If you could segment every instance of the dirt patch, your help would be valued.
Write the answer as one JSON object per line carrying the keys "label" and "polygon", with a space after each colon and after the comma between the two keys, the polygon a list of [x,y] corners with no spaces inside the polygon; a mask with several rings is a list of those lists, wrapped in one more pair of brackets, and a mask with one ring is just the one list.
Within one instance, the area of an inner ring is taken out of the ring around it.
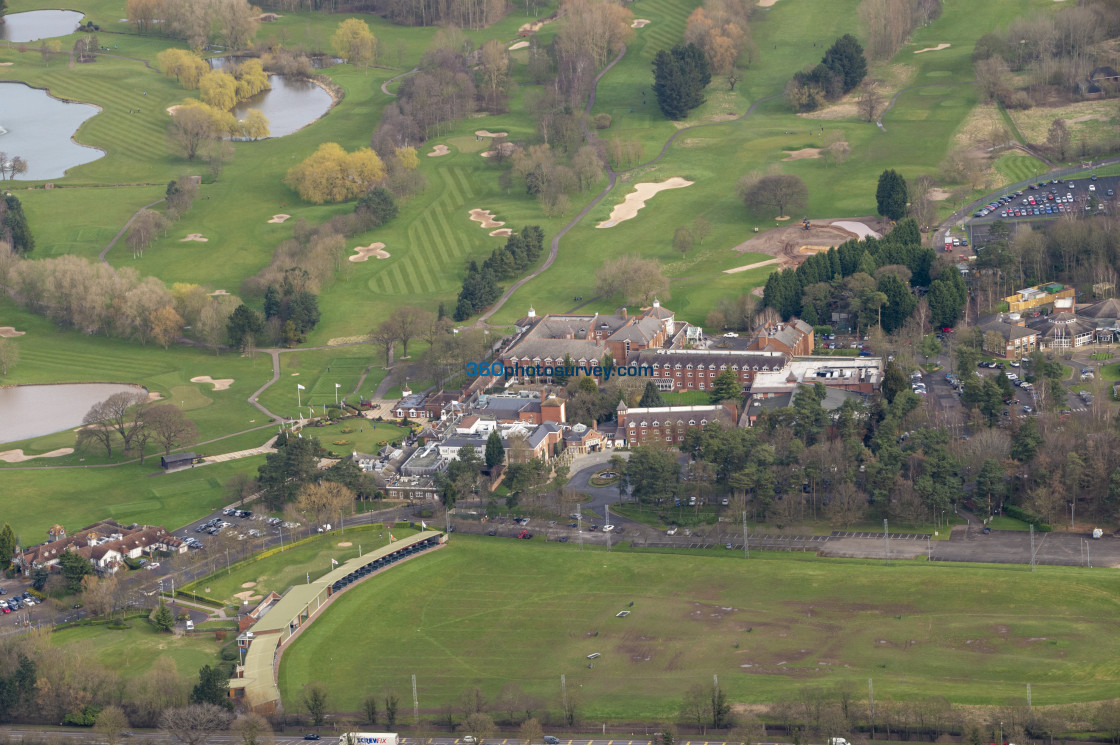
{"label": "dirt patch", "polygon": [[914,54],[919,54],[932,51],[939,51],[946,48],[948,48],[952,45],[949,43],[942,43],[934,47],[930,47],[915,51]]}
{"label": "dirt patch", "polygon": [[[878,91],[885,102],[913,79],[917,71],[915,66],[900,64],[889,65],[876,64],[868,75],[882,81]],[[860,114],[857,103],[858,92],[851,92],[834,103],[812,112],[797,113],[800,118],[816,120],[860,119]]]}
{"label": "dirt patch", "polygon": [[285,214],[275,214],[267,223],[273,224],[277,224],[282,223],[289,219],[290,219],[291,215]]}
{"label": "dirt patch", "polygon": [[384,250],[386,244],[379,242],[375,242],[366,247],[357,247],[353,250],[357,253],[349,257],[349,261],[354,262],[362,262],[367,261],[369,256],[373,256],[379,259],[390,258],[390,253]]}
{"label": "dirt patch", "polygon": [[190,379],[190,382],[199,383],[208,383],[213,385],[213,390],[227,390],[236,381],[233,379],[214,379],[209,376],[199,376]]}
{"label": "dirt patch", "polygon": [[262,599],[264,596],[253,594],[252,590],[247,590],[242,592],[234,594],[233,597],[247,603],[253,603]]}
{"label": "dirt patch", "polygon": [[633,28],[638,29],[642,28],[651,23],[651,21],[647,19],[635,19],[630,26]]}
{"label": "dirt patch", "polygon": [[803,245],[799,247],[799,252],[804,254],[825,253],[833,248],[833,246],[823,245]]}
{"label": "dirt patch", "polygon": [[180,242],[206,242],[209,240],[199,233],[192,233],[181,239],[180,238]]}
{"label": "dirt patch", "polygon": [[257,583],[253,581],[249,581],[242,584],[241,587],[244,589],[255,587]]}
{"label": "dirt patch", "polygon": [[768,8],[773,6],[778,0],[758,0],[758,6],[762,8]]}
{"label": "dirt patch", "polygon": [[480,153],[481,157],[488,158],[494,157],[498,154],[499,150],[503,156],[508,157],[512,154],[517,145],[511,142],[502,142],[493,150],[488,150]]}
{"label": "dirt patch", "polygon": [[62,448],[37,455],[25,455],[22,449],[17,449],[0,452],[0,460],[9,463],[13,463],[22,462],[38,458],[50,458],[68,455],[74,452],[74,448]]}
{"label": "dirt patch", "polygon": [[508,132],[491,132],[488,130],[482,129],[475,132],[476,136],[483,137],[508,137]]}
{"label": "dirt patch", "polygon": [[[845,229],[845,225],[851,223],[862,225],[863,229],[883,233],[889,231],[889,223],[878,218],[861,218],[850,221],[812,221],[807,232],[800,223],[778,227],[766,231],[734,247],[735,252],[763,253],[779,259],[778,268],[794,267],[803,262],[810,252],[823,251],[860,236],[855,232]],[[756,288],[759,296],[762,288]]]}
{"label": "dirt patch", "polygon": [[428,153],[428,157],[438,157],[450,154],[450,150],[448,146],[443,144],[438,144],[434,146],[432,151]]}
{"label": "dirt patch", "polygon": [[787,153],[787,156],[781,160],[785,161],[791,161],[803,159],[813,159],[821,157],[822,148],[804,148],[796,151],[783,151]]}
{"label": "dirt patch", "polygon": [[13,326],[0,326],[0,338],[12,338],[24,335],[27,332],[21,331],[17,331]]}
{"label": "dirt patch", "polygon": [[480,227],[484,229],[497,228],[502,226],[506,223],[495,220],[495,215],[489,210],[485,210],[478,208],[469,211],[469,219],[480,223]]}
{"label": "dirt patch", "polygon": [[340,547],[350,547],[353,545],[352,542],[339,542],[337,545]]}
{"label": "dirt patch", "polygon": [[509,51],[514,51],[526,48],[530,46],[530,43],[527,41],[520,41],[513,44],[509,47]]}
{"label": "dirt patch", "polygon": [[780,263],[781,259],[776,258],[748,265],[737,267],[723,271],[723,273],[732,274],[738,273],[773,264]]}
{"label": "dirt patch", "polygon": [[508,228],[500,228],[489,233],[490,236],[499,237],[510,237],[513,233],[512,229]]}
{"label": "dirt patch", "polygon": [[831,225],[856,234],[861,240],[869,237],[882,238],[882,235],[861,222],[849,221],[833,221]]}
{"label": "dirt patch", "polygon": [[950,198],[951,193],[947,190],[936,187],[927,191],[926,197],[933,201],[944,201]]}
{"label": "dirt patch", "polygon": [[553,18],[547,18],[545,19],[524,24],[518,29],[518,35],[523,36],[537,32],[545,25],[556,19]]}
{"label": "dirt patch", "polygon": [[695,183],[680,177],[674,177],[665,181],[656,183],[650,182],[638,183],[634,185],[634,191],[626,195],[622,203],[614,207],[608,219],[598,224],[596,228],[607,228],[612,227],[620,222],[631,219],[645,206],[647,201],[659,192],[668,189],[684,188]]}

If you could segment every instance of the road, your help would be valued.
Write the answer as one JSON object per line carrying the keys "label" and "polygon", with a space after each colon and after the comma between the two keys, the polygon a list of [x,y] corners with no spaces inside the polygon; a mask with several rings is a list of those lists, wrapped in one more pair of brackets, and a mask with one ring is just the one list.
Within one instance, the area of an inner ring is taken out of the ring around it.
{"label": "road", "polygon": [[[77,741],[104,742],[103,736],[89,729],[79,728],[40,728],[0,727],[0,733],[9,737],[30,738],[40,738],[47,734]],[[645,737],[623,736],[605,736],[594,739],[582,738],[560,738],[560,745],[654,745],[654,740]],[[123,738],[123,744],[133,740],[156,743],[174,743],[180,745],[180,741],[170,734],[157,730],[135,730],[130,738]],[[411,737],[401,736],[400,745],[464,745],[462,738],[445,736],[425,737]],[[222,733],[205,738],[209,745],[240,745],[244,742],[242,736]],[[303,736],[293,736],[279,733],[274,738],[275,745],[308,745]],[[493,737],[485,740],[486,745],[522,745],[523,741],[516,738]],[[682,739],[677,740],[678,745],[708,745],[708,741],[702,738],[692,740]],[[336,735],[322,734],[321,743],[337,743]],[[758,745],[785,745],[777,743],[764,743]],[[725,743],[721,740],[713,743]]]}

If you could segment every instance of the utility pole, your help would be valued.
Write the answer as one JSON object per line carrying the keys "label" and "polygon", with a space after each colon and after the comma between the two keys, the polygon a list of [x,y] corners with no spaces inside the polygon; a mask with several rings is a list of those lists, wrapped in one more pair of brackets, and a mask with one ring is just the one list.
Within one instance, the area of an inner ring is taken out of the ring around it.
{"label": "utility pole", "polygon": [[884,518],[883,523],[884,538],[885,548],[885,562],[886,566],[889,566],[889,543],[888,520]]}
{"label": "utility pole", "polygon": [[1033,713],[1031,694],[1031,684],[1027,682],[1026,687],[1026,693],[1029,713]]}
{"label": "utility pole", "polygon": [[414,724],[418,724],[419,720],[418,709],[418,701],[417,690],[416,675],[412,674],[412,681],[413,704],[414,710]]}
{"label": "utility pole", "polygon": [[749,560],[749,540],[747,523],[746,518],[746,513],[745,509],[742,513],[742,523],[744,547],[744,558]]}
{"label": "utility pole", "polygon": [[566,713],[568,709],[567,705],[566,686],[566,681],[565,676],[563,673],[560,677],[561,684],[562,702],[563,708]]}
{"label": "utility pole", "polygon": [[582,551],[583,549],[582,517],[581,509],[579,505],[577,505],[577,511],[576,515],[577,521],[577,533],[579,544],[579,550]]}
{"label": "utility pole", "polygon": [[445,509],[445,534],[449,539],[450,531],[450,509]]}

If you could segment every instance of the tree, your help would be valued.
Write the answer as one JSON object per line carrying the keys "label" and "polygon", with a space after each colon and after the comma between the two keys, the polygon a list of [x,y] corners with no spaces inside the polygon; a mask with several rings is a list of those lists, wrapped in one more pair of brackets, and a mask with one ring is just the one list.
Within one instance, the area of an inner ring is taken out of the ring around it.
{"label": "tree", "polygon": [[378,701],[376,695],[367,695],[363,701],[363,708],[367,723],[371,725],[376,725],[378,718]]}
{"label": "tree", "polygon": [[153,340],[165,349],[181,335],[185,323],[172,306],[165,306],[155,311],[151,318],[151,335]]}
{"label": "tree", "polygon": [[678,227],[674,234],[673,242],[674,248],[684,256],[693,247],[693,236],[690,230],[685,227]]}
{"label": "tree", "polygon": [[270,133],[270,122],[264,113],[257,109],[250,109],[246,114],[245,118],[239,121],[240,131],[240,136],[251,140],[257,140],[267,138]]}
{"label": "tree", "polygon": [[159,727],[171,735],[183,745],[201,745],[215,733],[227,729],[232,719],[232,715],[227,709],[210,704],[193,704],[188,706],[165,709],[159,719]]}
{"label": "tree", "polygon": [[519,735],[520,740],[526,745],[534,745],[534,743],[539,743],[543,741],[543,730],[538,719],[534,718],[530,718],[523,722],[520,728]]}
{"label": "tree", "polygon": [[277,451],[266,455],[266,462],[258,468],[258,480],[266,502],[273,508],[278,508],[295,499],[304,484],[310,482],[317,473],[319,446],[318,440],[311,438],[301,438],[286,437],[277,441]]}
{"label": "tree", "polygon": [[485,450],[485,463],[487,468],[492,468],[495,466],[503,464],[505,460],[505,451],[503,446],[501,437],[496,429],[491,431],[486,443]]}
{"label": "tree", "polygon": [[1071,141],[1071,134],[1065,120],[1056,117],[1051,124],[1048,132],[1047,143],[1058,153],[1060,161],[1066,160],[1067,150]]}
{"label": "tree", "polygon": [[220,668],[207,665],[199,669],[199,681],[193,688],[189,698],[190,704],[210,704],[232,710],[232,702],[229,696],[229,679],[226,673]]}
{"label": "tree", "polygon": [[304,486],[296,503],[296,508],[299,512],[312,518],[315,523],[322,524],[333,517],[341,514],[346,507],[352,506],[355,499],[354,493],[345,485],[331,481],[323,481],[319,483],[309,483]]}
{"label": "tree", "polygon": [[67,589],[74,593],[80,592],[82,588],[82,580],[85,576],[94,574],[95,570],[91,562],[74,551],[67,550],[62,552],[59,558],[59,564],[62,576],[65,578]]}
{"label": "tree", "polygon": [[808,190],[804,182],[799,177],[792,175],[778,174],[766,176],[756,180],[747,177],[739,181],[738,193],[747,208],[753,212],[758,212],[766,208],[776,209],[778,217],[785,216],[790,212],[803,210],[808,203]]}
{"label": "tree", "polygon": [[743,396],[742,385],[735,371],[730,368],[721,371],[712,383],[710,391],[710,403],[717,403],[728,400],[734,401],[737,405],[741,403]]}
{"label": "tree", "polygon": [[[20,201],[16,196],[9,194],[0,201],[0,240],[7,242],[14,253],[25,257],[33,251],[35,246],[35,241],[29,227]],[[0,161],[6,158],[0,157]]]}
{"label": "tree", "polygon": [[884,398],[891,404],[897,394],[908,389],[909,387],[907,378],[901,367],[893,361],[889,361],[886,366],[881,389]]}
{"label": "tree", "polygon": [[711,234],[712,227],[710,222],[702,216],[698,216],[693,220],[692,231],[692,236],[702,245],[705,238]]}
{"label": "tree", "polygon": [[596,293],[609,297],[619,295],[628,303],[646,304],[657,298],[665,299],[668,295],[669,282],[662,272],[659,263],[654,259],[645,259],[633,253],[606,260],[596,273]]}
{"label": "tree", "polygon": [[174,626],[175,620],[171,611],[161,599],[157,609],[155,609],[150,617],[151,622],[158,632],[170,632]]}
{"label": "tree", "polygon": [[479,745],[484,745],[486,738],[491,736],[496,732],[496,728],[491,717],[482,711],[473,713],[466,717],[461,726],[462,730],[467,733],[474,736]]}
{"label": "tree", "polygon": [[869,80],[864,82],[859,91],[857,98],[857,106],[863,119],[869,123],[874,122],[882,108],[883,102],[883,98],[879,91],[878,81]]}
{"label": "tree", "polygon": [[322,144],[312,155],[288,171],[284,181],[299,193],[300,197],[315,204],[346,201],[360,197],[380,182],[385,174],[385,168],[379,156],[371,148],[360,148],[349,154],[338,143],[328,142]]}
{"label": "tree", "polygon": [[680,709],[680,716],[691,723],[695,723],[696,727],[703,733],[711,710],[711,699],[700,685],[693,685],[686,693]]}
{"label": "tree", "polygon": [[1032,460],[1043,442],[1043,438],[1038,429],[1037,419],[1027,418],[1020,426],[1013,436],[1011,453],[1011,457],[1020,462],[1024,463]]}
{"label": "tree", "polygon": [[311,681],[302,685],[301,700],[302,704],[312,718],[313,726],[318,727],[322,726],[327,712],[328,694],[327,686],[322,681]]}
{"label": "tree", "polygon": [[19,362],[19,351],[18,344],[8,339],[0,338],[0,376],[6,376],[8,372],[9,367],[13,367]]}
{"label": "tree", "polygon": [[680,479],[680,466],[673,453],[647,446],[639,446],[634,448],[625,468],[626,477],[632,488],[632,496],[640,502],[654,504],[659,503],[672,496]]}
{"label": "tree", "polygon": [[653,87],[660,109],[667,118],[675,120],[685,119],[688,113],[704,102],[703,91],[711,81],[711,75],[708,61],[702,50],[693,43],[675,45],[670,51],[660,50],[653,60],[654,83]]}
{"label": "tree", "polygon": [[385,716],[385,722],[388,729],[391,730],[394,728],[398,711],[399,703],[399,697],[394,691],[390,690],[384,694]]}
{"label": "tree", "polygon": [[153,437],[166,454],[170,454],[173,448],[193,442],[197,439],[197,429],[193,421],[186,418],[182,410],[172,404],[159,404],[148,409],[144,416],[144,426],[149,429]]}
{"label": "tree", "polygon": [[382,226],[397,216],[398,212],[398,207],[391,192],[383,186],[375,186],[359,198],[354,212],[361,217],[372,227],[378,227]]}
{"label": "tree", "polygon": [[231,314],[227,323],[227,333],[231,345],[243,351],[253,345],[264,329],[264,322],[259,313],[242,303]]}
{"label": "tree", "polygon": [[116,745],[122,734],[129,726],[128,718],[120,707],[111,705],[104,708],[98,713],[94,729],[105,738],[107,745]]}
{"label": "tree", "polygon": [[357,18],[349,18],[340,23],[331,39],[331,47],[339,57],[356,66],[362,66],[371,62],[376,54],[377,40],[368,27],[367,23]]}
{"label": "tree", "polygon": [[711,694],[711,703],[710,708],[713,727],[717,729],[726,728],[731,725],[731,706],[727,699],[723,691],[717,684],[713,684]]}
{"label": "tree", "polygon": [[822,64],[842,81],[842,93],[847,93],[855,89],[864,78],[867,72],[867,63],[863,53],[863,49],[854,36],[846,34],[836,40],[832,47],[827,50],[822,60]]}
{"label": "tree", "polygon": [[268,719],[254,712],[248,712],[238,717],[230,729],[240,736],[242,745],[272,745],[274,738]]}
{"label": "tree", "polygon": [[178,109],[172,117],[168,130],[170,138],[188,160],[193,161],[205,143],[216,137],[216,133],[211,116],[202,107],[189,106]]}
{"label": "tree", "polygon": [[905,217],[908,200],[906,180],[892,168],[882,172],[879,179],[876,195],[878,210],[879,214],[895,221],[900,220]]}
{"label": "tree", "polygon": [[407,357],[407,346],[410,341],[422,332],[427,322],[428,312],[418,308],[409,306],[402,306],[394,309],[384,323],[387,332],[391,334],[396,342],[400,342],[402,346],[402,357]]}
{"label": "tree", "polygon": [[17,544],[17,540],[13,530],[9,524],[5,522],[2,528],[0,528],[0,571],[6,570],[10,564]]}
{"label": "tree", "polygon": [[646,384],[641,398],[638,405],[642,408],[665,406],[664,401],[659,389],[654,381],[650,380]]}

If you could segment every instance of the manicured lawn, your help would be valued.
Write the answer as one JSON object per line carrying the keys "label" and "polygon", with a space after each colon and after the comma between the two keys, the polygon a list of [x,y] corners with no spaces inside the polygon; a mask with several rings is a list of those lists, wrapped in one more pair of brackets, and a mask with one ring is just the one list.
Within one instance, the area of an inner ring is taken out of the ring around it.
{"label": "manicured lawn", "polygon": [[127,621],[131,628],[127,630],[113,630],[104,625],[75,627],[57,630],[48,637],[51,645],[70,651],[77,656],[89,656],[103,667],[114,670],[124,679],[129,679],[147,672],[159,665],[173,663],[179,675],[197,680],[197,671],[205,665],[217,663],[220,644],[212,634],[200,633],[190,636],[159,633],[143,618],[132,618]]}
{"label": "manicured lawn", "polygon": [[[308,575],[316,579],[332,570],[331,558],[341,562],[359,556],[359,551],[366,553],[389,544],[390,531],[398,540],[416,532],[406,527],[390,528],[379,525],[358,526],[342,535],[335,533],[298,542],[293,546],[262,559],[250,560],[233,565],[231,573],[223,569],[188,585],[182,590],[225,604],[237,604],[241,601],[235,595],[251,588],[253,595],[263,596],[272,591],[282,593],[294,584],[305,582]],[[247,588],[243,586],[247,583],[254,583]]]}
{"label": "manicured lawn", "polygon": [[[353,451],[370,454],[375,453],[387,443],[398,442],[408,435],[409,430],[392,423],[379,423],[362,419],[348,419],[342,422],[322,427],[305,427],[303,431],[304,436],[318,438],[324,447],[341,455],[346,455]],[[353,429],[348,433],[342,433],[342,429]]]}
{"label": "manicured lawn", "polygon": [[661,396],[667,405],[706,405],[710,403],[710,394],[699,391],[673,392],[662,392]]}
{"label": "manicured lawn", "polygon": [[1004,179],[1006,183],[1015,183],[1034,178],[1048,171],[1049,167],[1043,162],[1032,156],[1015,153],[1009,153],[998,158],[995,163],[996,169]]}
{"label": "manicured lawn", "polygon": [[[862,684],[874,677],[877,695],[901,699],[924,698],[934,689],[951,701],[998,704],[1021,695],[1022,681],[1030,677],[1035,704],[1098,700],[1120,694],[1120,675],[1114,662],[1120,643],[1108,632],[1120,604],[1110,591],[1110,574],[1071,568],[1011,568],[905,562],[887,568],[878,563],[764,555],[746,562],[733,551],[702,557],[578,550],[574,547],[457,535],[445,549],[405,564],[347,592],[292,645],[283,658],[279,681],[284,699],[293,702],[303,682],[320,679],[329,685],[333,709],[357,711],[364,696],[387,687],[404,693],[416,674],[422,709],[434,712],[477,684],[491,700],[506,683],[516,683],[552,710],[559,706],[558,676],[566,674],[568,689],[581,691],[580,718],[589,721],[637,718],[654,721],[674,716],[689,685],[709,683],[715,673],[731,701],[770,701],[795,695],[811,679],[815,685]],[[396,634],[369,634],[370,618]],[[602,654],[589,669],[587,654]],[[623,608],[633,611],[627,618],[614,617]],[[516,607],[504,611],[514,593]]]}

